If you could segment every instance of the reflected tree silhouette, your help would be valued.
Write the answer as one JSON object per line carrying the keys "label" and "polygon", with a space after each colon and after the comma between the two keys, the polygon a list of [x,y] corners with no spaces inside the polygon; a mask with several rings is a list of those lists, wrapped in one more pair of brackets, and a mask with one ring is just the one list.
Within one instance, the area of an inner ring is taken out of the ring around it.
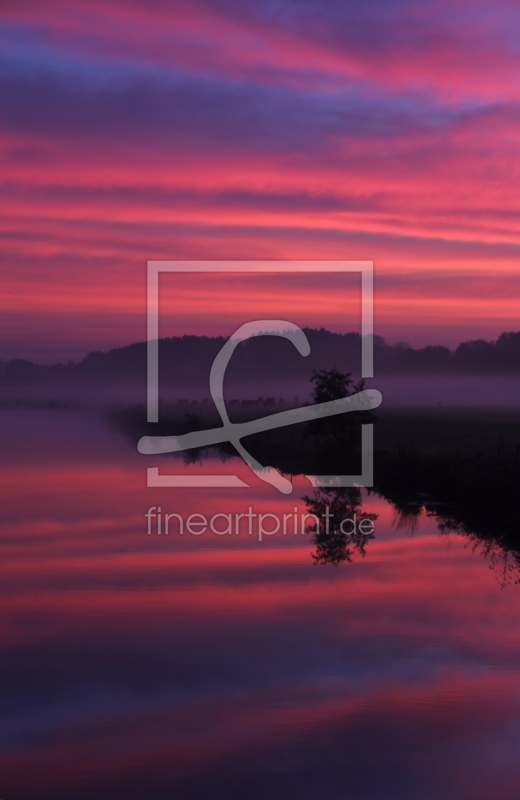
{"label": "reflected tree silhouette", "polygon": [[480,530],[478,525],[460,518],[464,513],[463,509],[458,508],[456,512],[437,512],[437,522],[439,531],[443,535],[454,534],[464,536],[472,550],[479,553],[489,561],[490,568],[496,573],[499,584],[504,588],[512,583],[520,584],[520,523],[516,530],[518,532],[513,537],[505,532],[497,518],[496,528]]}
{"label": "reflected tree silhouette", "polygon": [[[431,419],[419,418],[424,432],[419,448],[405,429],[418,430],[413,411],[399,429],[398,438],[386,449],[376,449],[374,456],[375,474],[374,491],[393,505],[395,526],[414,534],[424,510],[436,518],[439,533],[465,537],[469,546],[486,558],[502,586],[520,582],[520,444],[489,431],[490,416],[465,428],[474,445],[473,451],[449,439],[443,452],[439,440],[439,426],[430,428],[428,422],[437,420],[432,412]],[[359,423],[375,421],[375,416],[369,411],[358,411],[339,418],[321,419],[249,437],[250,450],[261,463],[269,463],[286,476],[308,474],[354,474],[359,467]],[[358,520],[374,517],[362,511],[362,495],[358,488],[340,489],[332,486],[319,489],[304,498],[309,511],[322,520],[328,506],[331,515],[329,533],[311,528],[316,548],[313,558],[315,563],[332,564],[350,563],[356,554],[364,557],[369,536],[342,533],[340,523],[356,514]],[[110,424],[135,444],[140,436],[151,433],[178,434],[216,425],[218,421],[212,412],[186,413],[165,409],[163,421],[152,428],[147,424],[144,406],[113,409],[108,418]],[[350,374],[333,369],[313,373],[313,400],[319,403],[350,395],[362,389],[362,383],[354,384]],[[222,443],[219,448],[185,451],[183,457],[187,463],[202,460],[212,452],[223,460],[238,457],[231,443]],[[464,419],[457,421],[457,427],[464,426]]]}
{"label": "reflected tree silhouette", "polygon": [[469,546],[488,560],[490,566],[496,573],[501,586],[520,582],[520,461],[516,449],[499,448],[468,454],[452,453],[433,456],[402,451],[396,454],[382,453],[377,460],[379,467],[374,489],[394,506],[396,524],[413,532],[425,507],[436,520],[439,532],[443,535],[454,534],[465,538]]}
{"label": "reflected tree silhouette", "polygon": [[[312,533],[316,551],[311,554],[315,564],[332,564],[337,567],[341,563],[351,563],[355,554],[365,557],[367,542],[375,537],[373,533],[366,535],[359,532],[359,523],[365,519],[374,521],[378,515],[362,511],[362,496],[359,488],[339,488],[327,487],[314,490],[312,496],[303,496],[309,513],[316,516],[318,520],[306,528],[306,532]],[[355,527],[351,524],[346,520],[355,520]]]}

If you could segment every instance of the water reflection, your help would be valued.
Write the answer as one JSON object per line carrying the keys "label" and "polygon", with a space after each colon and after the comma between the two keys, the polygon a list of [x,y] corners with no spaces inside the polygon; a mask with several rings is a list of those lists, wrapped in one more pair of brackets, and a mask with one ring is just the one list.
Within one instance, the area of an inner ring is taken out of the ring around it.
{"label": "water reflection", "polygon": [[378,474],[376,488],[380,495],[389,500],[395,508],[398,524],[412,531],[416,529],[421,514],[425,512],[436,520],[439,532],[444,535],[455,534],[464,537],[470,546],[487,558],[503,586],[511,582],[518,583],[520,579],[520,462],[517,447],[507,449],[503,447],[466,454],[457,453],[429,455],[411,451],[378,454]]}
{"label": "water reflection", "polygon": [[[470,447],[467,442],[470,434],[464,433],[465,448],[456,443],[445,452],[435,450],[438,434],[434,429],[428,437],[428,423],[421,448],[403,446],[399,439],[392,448],[375,450],[375,492],[393,504],[395,527],[413,534],[418,528],[421,514],[426,513],[435,518],[440,533],[461,535],[490,562],[504,586],[520,579],[520,448],[514,441],[507,446],[502,435],[484,439],[489,427],[485,419],[471,432]],[[359,423],[376,420],[372,413],[364,411],[346,415],[346,419],[332,418],[290,427],[284,430],[248,437],[248,447],[258,461],[271,464],[290,479],[310,473],[352,474],[359,471],[360,454]],[[340,531],[339,524],[327,534],[323,528],[310,530],[317,548],[313,556],[315,563],[332,564],[350,563],[355,553],[364,557],[369,538],[358,534],[348,535]],[[341,514],[363,516],[359,491],[330,489],[303,496],[309,510],[321,519],[328,504],[335,519],[341,521]],[[144,420],[144,408],[119,410],[110,417],[111,426],[127,435],[133,446],[148,429]],[[316,376],[315,402],[324,402],[339,394],[360,389],[335,371]],[[165,419],[159,432],[182,433],[215,423],[210,410],[208,419],[192,413]],[[216,455],[224,462],[230,459],[236,464],[238,455],[231,444],[222,444],[218,448],[188,451],[183,454],[185,464],[194,464]]]}
{"label": "water reflection", "polygon": [[[4,412],[0,472],[3,490],[0,574],[0,705],[0,768],[2,796],[35,800],[171,798],[313,798],[363,800],[492,796],[496,800],[515,798],[519,786],[520,644],[518,637],[519,592],[499,592],[483,561],[462,546],[468,535],[438,536],[441,514],[454,525],[483,523],[478,536],[493,530],[488,510],[492,505],[513,545],[513,477],[510,499],[502,505],[499,492],[481,498],[482,515],[467,516],[460,474],[457,508],[446,484],[428,484],[429,468],[388,460],[396,475],[379,474],[378,494],[328,489],[312,494],[294,471],[295,501],[256,484],[247,490],[170,492],[146,487],[142,460],[128,442],[94,418],[77,412]],[[260,543],[246,534],[227,536],[147,535],[144,514],[152,504],[181,513],[241,512],[248,507],[281,515],[296,506],[299,513],[331,513],[332,547],[313,540],[316,531],[300,536],[274,536]],[[374,520],[377,536],[364,538],[365,560],[355,543],[338,540],[337,521],[356,515]],[[414,508],[416,534],[391,526],[395,508]],[[345,564],[346,569],[315,569],[310,552],[329,563]],[[214,457],[201,469],[228,470],[230,465]],[[409,485],[399,494],[398,472],[409,475]],[[160,469],[175,469],[175,462],[165,457]],[[334,556],[349,549],[352,561]]]}
{"label": "water reflection", "polygon": [[361,492],[359,488],[319,488],[310,496],[306,495],[303,497],[309,512],[317,518],[306,530],[312,534],[316,550],[312,555],[315,564],[332,564],[336,566],[345,562],[351,563],[355,553],[364,558],[366,554],[366,547],[369,541],[374,538],[374,522],[379,515],[363,510]]}

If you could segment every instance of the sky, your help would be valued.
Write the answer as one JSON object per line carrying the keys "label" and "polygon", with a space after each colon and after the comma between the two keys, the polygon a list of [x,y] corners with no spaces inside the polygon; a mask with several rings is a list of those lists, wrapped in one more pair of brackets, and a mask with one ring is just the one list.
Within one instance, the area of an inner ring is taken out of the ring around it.
{"label": "sky", "polygon": [[[315,259],[374,260],[376,333],[391,341],[456,345],[460,340],[520,329],[520,195],[520,13],[517,0],[433,0],[425,4],[403,0],[124,0],[3,0],[0,12],[0,288],[2,303],[0,359],[22,357],[44,362],[80,358],[88,352],[145,339],[145,280],[147,259]],[[194,314],[200,332],[215,333],[215,299],[206,289]],[[342,320],[311,309],[302,322],[340,329]],[[241,302],[238,290],[227,295],[230,312]]]}

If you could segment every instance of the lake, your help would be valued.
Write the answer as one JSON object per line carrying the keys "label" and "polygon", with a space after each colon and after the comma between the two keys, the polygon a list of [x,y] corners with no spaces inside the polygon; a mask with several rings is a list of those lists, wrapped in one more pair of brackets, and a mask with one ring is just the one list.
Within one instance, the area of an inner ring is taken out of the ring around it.
{"label": "lake", "polygon": [[[0,796],[6,800],[157,798],[312,798],[362,800],[514,800],[520,787],[520,586],[504,577],[466,536],[440,532],[435,512],[426,500],[413,525],[402,524],[391,504],[374,493],[362,497],[363,510],[375,516],[373,534],[342,563],[316,563],[314,535],[291,527],[258,537],[258,515],[249,534],[246,514],[264,514],[265,530],[273,530],[285,514],[299,519],[309,510],[302,497],[313,490],[303,477],[294,477],[292,495],[284,496],[256,479],[238,460],[206,459],[202,465],[168,458],[152,463],[93,411],[9,409],[1,411],[2,531],[0,643]],[[146,488],[146,467],[159,465],[162,472],[237,474],[249,488]],[[189,532],[186,519],[201,514],[222,532],[232,519],[232,533]],[[178,513],[165,536],[164,515]],[[163,529],[156,532],[159,507]]]}

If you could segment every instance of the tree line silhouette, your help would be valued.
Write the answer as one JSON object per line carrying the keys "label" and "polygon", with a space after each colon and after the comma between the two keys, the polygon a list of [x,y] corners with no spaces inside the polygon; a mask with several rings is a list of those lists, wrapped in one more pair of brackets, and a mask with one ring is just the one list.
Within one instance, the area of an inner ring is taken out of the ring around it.
{"label": "tree line silhouette", "polygon": [[[355,332],[340,334],[326,329],[304,329],[311,347],[311,355],[303,360],[287,340],[258,337],[241,344],[229,365],[228,376],[232,381],[271,380],[308,380],[313,370],[330,369],[336,366],[355,375],[360,375],[361,335]],[[414,348],[403,341],[394,345],[386,343],[382,337],[374,335],[374,359],[376,374],[442,374],[509,373],[520,372],[520,332],[504,332],[494,342],[481,339],[463,342],[453,350],[441,345]],[[71,362],[52,365],[40,365],[21,358],[0,363],[0,385],[51,384],[55,386],[89,382],[111,384],[130,381],[144,384],[146,379],[146,343],[142,342],[104,352],[93,351],[78,363]],[[207,386],[208,374],[215,357],[226,341],[225,337],[184,336],[160,339],[160,378],[166,383]]]}

